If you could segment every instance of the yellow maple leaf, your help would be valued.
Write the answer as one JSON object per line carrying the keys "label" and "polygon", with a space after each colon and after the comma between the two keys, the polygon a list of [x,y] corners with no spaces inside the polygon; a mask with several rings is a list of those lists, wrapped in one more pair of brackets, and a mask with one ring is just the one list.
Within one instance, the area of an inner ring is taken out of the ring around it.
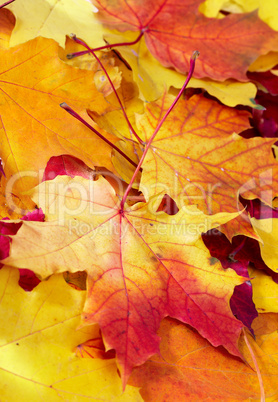
{"label": "yellow maple leaf", "polygon": [[59,43],[62,47],[65,45],[66,35],[73,33],[83,38],[89,45],[96,46],[101,46],[103,43],[103,35],[106,31],[96,17],[96,10],[87,0],[65,0],[61,1],[53,0],[22,0],[18,0],[7,7],[13,12],[16,17],[16,24],[10,40],[10,46],[14,46],[35,38],[40,36],[53,39]]}
{"label": "yellow maple leaf", "polygon": [[55,402],[62,401],[93,401],[98,400],[107,401],[142,401],[138,389],[128,386],[123,394],[120,379],[118,375],[115,360],[83,359],[76,357],[74,351],[75,347],[98,334],[98,328],[94,326],[76,330],[80,322],[80,315],[83,307],[85,292],[75,290],[66,284],[61,275],[51,277],[48,281],[42,282],[31,292],[26,292],[18,286],[18,271],[5,266],[0,272],[0,318],[2,324],[0,338],[0,376],[1,400],[12,402],[20,401],[25,402],[39,400]]}

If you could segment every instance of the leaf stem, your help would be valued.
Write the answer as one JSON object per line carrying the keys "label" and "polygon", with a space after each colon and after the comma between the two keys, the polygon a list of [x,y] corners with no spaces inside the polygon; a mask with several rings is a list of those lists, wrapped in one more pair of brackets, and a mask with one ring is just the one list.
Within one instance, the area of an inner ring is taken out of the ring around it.
{"label": "leaf stem", "polygon": [[[89,46],[83,41],[77,38],[75,34],[71,34],[71,38],[77,43],[82,45],[83,46],[92,54],[99,64],[106,76],[115,94],[119,104],[121,108],[129,128],[135,137],[141,145],[143,145],[143,141],[141,139],[135,131],[128,118],[124,108],[117,92],[112,81],[109,76],[105,68],[100,59],[96,55],[94,50],[89,48]],[[142,31],[140,35],[140,38],[143,34]]]}
{"label": "leaf stem", "polygon": [[2,164],[2,160],[0,157],[0,178],[3,173],[4,177],[6,177]]}
{"label": "leaf stem", "polygon": [[109,145],[116,151],[120,154],[130,163],[135,167],[137,167],[137,164],[131,160],[128,156],[115,145],[107,139],[92,126],[78,114],[69,106],[64,102],[60,104],[61,107],[78,120],[82,123],[92,131],[100,138]]}
{"label": "leaf stem", "polygon": [[[90,51],[89,50],[77,52],[75,53],[71,53],[67,55],[67,58],[70,59],[86,54],[90,53],[91,50],[92,51],[98,51],[108,49],[115,47],[130,46],[135,44],[139,42],[144,33],[144,30],[142,30],[139,35],[134,41],[130,42],[122,42],[113,44],[109,44],[96,48],[90,49]],[[11,0],[13,1],[15,0]]]}
{"label": "leaf stem", "polygon": [[1,5],[0,4],[0,9],[10,4],[16,0],[10,0],[5,3]]}
{"label": "leaf stem", "polygon": [[194,71],[195,65],[196,60],[199,55],[199,51],[194,51],[191,57],[190,62],[190,67],[188,75],[185,82],[182,87],[174,101],[163,117],[161,121],[160,121],[151,137],[146,145],[142,156],[139,162],[130,182],[125,192],[121,202],[121,211],[123,211],[125,202],[129,192],[135,180],[136,176],[139,171],[141,167],[145,157],[151,145],[151,144],[162,125],[176,104],[180,98],[184,90],[192,77]]}

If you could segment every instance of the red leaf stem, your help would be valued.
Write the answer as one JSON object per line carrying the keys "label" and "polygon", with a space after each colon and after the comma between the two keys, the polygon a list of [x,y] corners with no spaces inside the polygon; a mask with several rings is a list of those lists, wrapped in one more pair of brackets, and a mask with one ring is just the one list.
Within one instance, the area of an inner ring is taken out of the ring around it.
{"label": "red leaf stem", "polygon": [[107,139],[100,133],[78,114],[69,106],[64,102],[60,104],[61,107],[78,120],[82,123],[92,131],[100,138],[104,141],[114,149],[120,154],[130,163],[135,167],[137,167],[136,163],[131,160],[127,155],[125,155],[123,151],[122,151],[115,145]]}
{"label": "red leaf stem", "polygon": [[129,128],[134,135],[135,137],[142,146],[144,143],[135,131],[129,120],[121,101],[112,81],[109,76],[104,66],[101,61],[95,53],[94,50],[90,49],[88,45],[83,41],[77,38],[75,34],[71,34],[71,38],[77,43],[83,46],[92,54],[99,64],[106,76],[114,92],[120,106],[124,115],[124,116]]}
{"label": "red leaf stem", "polygon": [[91,52],[92,51],[96,52],[97,51],[105,50],[106,49],[110,49],[115,47],[130,46],[135,44],[139,42],[144,33],[144,30],[142,30],[139,35],[134,41],[130,42],[122,42],[113,44],[109,44],[96,48],[91,49],[89,50],[72,53],[68,54],[67,57],[69,59],[87,54]]}
{"label": "red leaf stem", "polygon": [[4,3],[5,4],[0,5],[0,9],[10,4],[16,0],[10,0]]}
{"label": "red leaf stem", "polygon": [[188,84],[193,74],[196,60],[199,55],[199,51],[194,51],[191,57],[190,62],[190,67],[188,75],[185,82],[182,87],[174,101],[161,120],[157,126],[146,146],[142,156],[135,171],[122,199],[121,204],[121,210],[123,210],[124,204],[130,190],[131,189],[137,174],[141,167],[145,157],[151,145],[151,144],[162,125],[180,98],[184,90]]}

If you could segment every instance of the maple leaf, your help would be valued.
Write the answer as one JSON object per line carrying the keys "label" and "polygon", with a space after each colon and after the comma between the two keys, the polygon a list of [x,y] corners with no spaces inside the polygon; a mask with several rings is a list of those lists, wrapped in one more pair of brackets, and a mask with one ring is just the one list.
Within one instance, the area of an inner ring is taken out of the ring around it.
{"label": "maple leaf", "polygon": [[16,18],[16,25],[10,40],[10,46],[15,46],[23,43],[40,36],[52,39],[59,43],[60,46],[64,47],[67,34],[69,35],[73,32],[82,37],[90,44],[95,46],[99,46],[103,44],[103,35],[106,31],[102,24],[97,20],[96,15],[92,6],[87,0],[65,0],[61,1],[51,0],[36,0],[35,5],[32,0],[16,1],[8,6],[8,9],[12,11]]}
{"label": "maple leaf", "polygon": [[278,34],[259,19],[256,12],[240,15],[229,15],[223,19],[208,19],[197,10],[202,0],[193,2],[181,0],[144,1],[139,3],[133,0],[127,2],[123,0],[117,2],[110,0],[103,1],[95,0],[93,2],[99,10],[98,16],[103,23],[120,31],[138,31],[143,32],[149,51],[158,59],[160,63],[167,67],[173,67],[178,71],[185,73],[189,70],[188,60],[193,50],[197,49],[202,55],[195,72],[196,78],[208,77],[218,80],[224,80],[231,77],[243,81],[247,81],[246,72],[249,66],[259,55],[264,54],[271,50],[278,50],[277,43]]}
{"label": "maple leaf", "polygon": [[[214,51],[215,60],[208,56],[198,66],[200,76],[207,73],[219,79],[232,78],[221,83],[209,79],[193,80],[192,87],[202,88],[231,106],[242,103],[259,109],[259,95],[253,105],[256,88],[254,83],[237,83],[235,79],[247,80],[245,70],[266,72],[277,64],[277,52],[264,53],[278,48],[273,41],[278,35],[260,22],[255,13],[238,16],[232,15],[217,20],[203,17],[197,9],[200,0],[190,7],[182,2],[179,16],[175,10],[178,1],[145,2],[139,8],[137,2],[100,2],[101,6],[134,6],[138,14],[121,13],[114,17],[134,26],[131,36],[139,29],[144,37],[132,47],[119,46],[120,62],[108,51],[91,63],[88,55],[66,61],[66,53],[80,51],[80,46],[64,36],[69,27],[93,46],[102,45],[102,35],[108,43],[114,43],[111,33],[100,25],[97,16],[86,11],[91,5],[82,0],[72,1],[39,0],[34,7],[30,0],[18,0],[13,4],[17,22],[11,40],[25,40],[28,29],[32,38],[38,34],[55,37],[66,49],[41,38],[2,53],[4,71],[0,77],[0,110],[9,134],[3,141],[4,169],[8,179],[23,169],[46,168],[38,179],[46,182],[18,198],[18,204],[25,202],[31,207],[29,196],[46,212],[46,222],[12,221],[8,230],[7,221],[1,222],[0,253],[7,263],[19,268],[28,290],[36,274],[42,279],[56,272],[64,272],[64,278],[77,292],[55,277],[38,285],[29,295],[5,282],[0,313],[12,319],[3,335],[8,334],[2,361],[6,369],[15,368],[16,386],[27,378],[26,401],[42,386],[44,399],[68,399],[141,400],[137,390],[129,388],[121,395],[113,356],[115,351],[124,386],[133,367],[143,363],[157,351],[162,336],[161,352],[140,368],[137,380],[145,400],[166,400],[184,395],[186,399],[211,398],[230,400],[230,395],[241,398],[258,397],[259,389],[251,370],[224,350],[220,353],[182,323],[188,323],[214,345],[223,345],[230,352],[245,359],[253,367],[239,336],[243,324],[256,334],[264,352],[250,339],[257,356],[256,370],[259,376],[261,371],[267,396],[275,397],[276,363],[274,365],[277,319],[261,320],[269,332],[257,332],[255,314],[250,285],[241,275],[249,279],[247,267],[249,261],[265,272],[248,269],[254,289],[254,300],[259,311],[276,311],[277,275],[262,261],[257,241],[244,238],[244,247],[236,253],[237,262],[230,258],[242,237],[239,233],[260,239],[260,229],[271,229],[270,223],[262,222],[263,212],[274,218],[276,213],[272,199],[277,194],[276,167],[271,148],[275,140],[257,138],[246,140],[248,135],[259,135],[255,131],[243,133],[244,138],[236,136],[249,127],[250,113],[224,107],[190,89],[184,93],[186,101],[176,107],[151,145],[147,143],[155,127],[174,98],[166,94],[165,87],[174,95],[177,91],[169,86],[181,87],[183,74],[165,68],[152,56],[147,47],[168,63],[186,73],[188,62],[173,53],[173,41],[184,12],[190,12],[180,36],[189,29],[196,36],[192,22],[195,17],[198,35],[214,37],[218,28],[223,29],[214,44],[235,38],[234,28],[251,36],[245,43],[240,36],[238,53],[231,62],[231,48],[207,47],[207,37],[203,40],[202,56]],[[86,117],[86,110],[111,141],[109,146],[97,140],[92,141],[92,134],[55,107],[58,99],[66,110],[76,116]],[[217,226],[233,241],[224,247],[220,241],[224,236],[216,230],[209,240],[223,252],[222,264],[211,256],[200,234]],[[15,20],[9,11],[0,9],[0,46],[6,50]],[[276,254],[273,245],[266,244],[264,257],[274,271]],[[237,4],[227,1],[224,6],[233,13],[240,7],[246,12],[248,5],[237,0]],[[17,151],[14,160],[20,168],[14,171],[7,145],[9,140]],[[13,335],[21,332],[24,351],[16,353]],[[169,55],[161,51],[161,37],[172,30],[173,35],[168,35]],[[255,117],[275,116],[275,111],[254,111],[251,123],[256,128]],[[148,152],[139,174],[134,179],[134,166],[138,164],[145,147]],[[1,192],[1,216],[18,217],[11,213]],[[134,113],[143,113],[143,100],[157,100],[163,89],[164,95],[157,102],[147,106],[146,113],[135,118]],[[9,375],[3,374],[9,399],[14,397]],[[95,375],[82,376],[90,368],[102,370],[104,381]],[[193,348],[186,354],[181,353],[194,338],[201,352]],[[22,372],[22,360],[34,356],[26,372]],[[120,95],[112,93],[107,75],[111,77]],[[167,315],[183,321],[164,320],[158,334],[159,323]],[[89,324],[100,323],[105,348],[98,330]],[[136,120],[143,140],[132,131]],[[13,111],[25,108],[28,113],[10,114],[10,104]],[[35,338],[39,351],[36,357],[31,344]],[[240,201],[247,209],[238,218]],[[37,182],[36,178],[20,188],[29,188]],[[58,300],[59,309],[54,311],[52,297]],[[48,129],[37,133],[37,122]],[[115,383],[108,391],[103,386],[104,382]],[[120,41],[127,43],[130,33],[125,33]],[[274,232],[271,237],[261,237],[276,244]],[[165,9],[169,11],[167,24],[163,22]],[[14,279],[16,271],[3,269]],[[81,313],[82,328],[75,331]],[[73,318],[70,301],[77,305]],[[45,365],[37,371],[37,358]],[[32,332],[38,321],[41,325],[36,333]],[[268,132],[268,126],[263,124],[262,135]],[[252,38],[249,25],[257,30]],[[68,377],[68,371],[76,373],[74,379]],[[99,60],[105,67],[103,73],[98,66]],[[132,74],[137,78],[139,90],[132,79]],[[83,386],[89,379],[90,385],[85,392]],[[63,295],[70,300],[63,307]],[[97,37],[91,33],[98,24]],[[210,366],[217,367],[212,378]],[[39,384],[35,391],[33,387],[34,378]],[[27,73],[33,77],[22,83]],[[13,322],[19,316],[19,329]],[[32,313],[27,317],[21,313],[28,310]],[[190,367],[182,365],[184,361],[192,363]],[[94,364],[87,366],[88,356]],[[117,172],[126,183],[112,173]],[[152,17],[148,28],[143,26]],[[62,360],[63,370],[57,371]],[[30,27],[30,15],[35,23]],[[46,361],[49,348],[51,358]],[[159,360],[159,368],[152,364]],[[56,340],[58,331],[62,339]]]}
{"label": "maple leaf", "polygon": [[[271,204],[273,195],[278,192],[276,173],[278,165],[272,155],[271,147],[276,140],[270,139],[254,138],[247,140],[232,133],[241,131],[249,126],[248,113],[227,108],[201,96],[196,95],[185,101],[181,100],[164,123],[153,142],[142,165],[143,170],[140,188],[146,199],[164,190],[176,202],[179,207],[189,204],[197,204],[198,208],[209,214],[224,211],[234,212],[239,209],[238,198],[239,194],[248,199],[260,198],[266,203]],[[165,95],[158,101],[147,105],[145,114],[138,117],[137,125],[146,141],[150,138],[154,128],[173,100],[173,96]],[[240,233],[257,238],[246,215],[235,222],[232,229],[226,229],[226,233],[230,239],[234,234]]]}
{"label": "maple leaf", "polygon": [[215,346],[222,344],[233,354],[238,355],[237,342],[242,325],[231,313],[229,303],[234,287],[245,280],[231,270],[224,270],[219,263],[211,264],[210,255],[199,236],[207,224],[212,228],[236,216],[237,214],[217,214],[211,217],[203,214],[194,206],[190,208],[190,213],[182,209],[173,217],[161,211],[156,213],[162,197],[156,197],[147,204],[139,203],[122,211],[119,200],[112,187],[103,178],[93,181],[78,177],[57,176],[54,180],[42,183],[32,191],[32,198],[45,212],[47,222],[23,222],[16,236],[13,236],[10,256],[3,262],[9,265],[31,269],[43,278],[53,273],[68,271],[73,272],[85,270],[88,274],[87,297],[82,317],[84,324],[99,322],[103,334],[106,348],[116,350],[118,363],[121,371],[123,384],[125,384],[133,366],[142,364],[153,354],[158,352],[159,338],[156,334],[161,319],[167,314],[193,326]]}
{"label": "maple leaf", "polygon": [[[2,126],[1,135],[2,139],[1,144],[0,155],[4,163],[7,181],[14,173],[15,184],[12,189],[13,192],[22,191],[33,186],[39,182],[39,169],[44,169],[50,157],[62,154],[70,154],[81,159],[92,168],[96,164],[104,166],[113,171],[113,166],[111,162],[111,147],[99,139],[81,124],[72,124],[72,118],[66,114],[59,106],[60,102],[66,100],[79,111],[81,115],[85,115],[84,107],[93,108],[100,113],[110,107],[103,96],[95,87],[92,77],[92,72],[71,67],[62,62],[58,57],[58,44],[49,39],[39,38],[14,48],[0,52],[0,56],[3,61],[0,74],[0,109]],[[106,138],[115,141],[115,137],[107,133]],[[120,73],[118,73],[118,81],[114,84],[119,85]],[[24,152],[21,151],[24,143]],[[94,152],[97,146],[98,153]]]}
{"label": "maple leaf", "polygon": [[76,291],[67,285],[61,276],[53,276],[47,281],[40,283],[32,292],[26,293],[17,285],[18,277],[18,271],[5,266],[0,272],[0,291],[1,297],[0,312],[1,322],[9,325],[3,325],[1,330],[0,369],[1,399],[6,400],[16,400],[29,401],[38,398],[42,400],[61,401],[61,400],[74,401],[82,399],[91,400],[101,399],[105,401],[117,400],[122,401],[142,401],[137,388],[128,386],[124,394],[122,394],[121,385],[117,372],[115,360],[83,359],[76,357],[73,350],[77,345],[86,341],[92,336],[98,336],[98,328],[94,326],[77,330],[84,301],[85,292]]}
{"label": "maple leaf", "polygon": [[[260,398],[260,388],[254,371],[244,363],[237,359],[232,357],[222,348],[213,348],[208,342],[187,326],[183,325],[172,319],[168,318],[162,321],[159,333],[161,340],[160,354],[154,356],[142,366],[134,369],[129,383],[141,387],[141,393],[145,402],[175,401],[179,400],[194,401],[198,400],[229,401],[246,401],[250,398]],[[252,347],[256,348],[256,357],[260,364],[266,395],[270,396],[277,391],[278,363],[272,361],[272,357],[265,353],[251,340]],[[244,357],[253,368],[248,351],[243,346]],[[271,345],[272,353],[275,353],[275,346]]]}
{"label": "maple leaf", "polygon": [[[172,87],[181,88],[184,82],[184,75],[172,69],[163,67],[159,61],[154,58],[148,49],[144,39],[141,39],[139,43],[119,48],[115,47],[115,50],[120,51],[121,55],[128,63],[132,67],[133,78],[137,84],[144,98],[148,101],[153,101],[159,98],[165,91],[165,87],[168,91]],[[224,104],[228,106],[235,106],[239,104],[251,106],[252,108],[256,107],[253,100],[256,94],[257,87],[252,82],[239,82],[233,79],[226,80],[223,82],[212,80],[208,78],[199,79],[192,77],[187,88],[203,88],[211,95],[217,98]],[[132,42],[135,38],[133,32],[128,32],[123,35],[117,34],[105,34],[105,40],[109,43],[117,43]],[[270,68],[278,62],[277,55],[275,61]]]}

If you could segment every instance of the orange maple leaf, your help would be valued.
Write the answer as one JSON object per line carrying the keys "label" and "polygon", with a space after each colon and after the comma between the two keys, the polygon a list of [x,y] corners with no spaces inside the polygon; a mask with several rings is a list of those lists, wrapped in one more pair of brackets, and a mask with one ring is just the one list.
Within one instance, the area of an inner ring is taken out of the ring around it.
{"label": "orange maple leaf", "polygon": [[139,2],[135,0],[121,0],[117,1],[109,0],[91,0],[99,10],[99,18],[105,24],[120,31],[139,31],[143,33],[150,52],[166,67],[173,67],[178,71],[184,73],[188,72],[189,68],[188,60],[192,52],[197,49],[201,54],[200,61],[196,67],[195,78],[209,77],[216,80],[224,80],[228,78],[233,78],[243,81],[247,81],[246,72],[250,64],[255,61],[257,57],[270,51],[278,50],[278,34],[259,19],[256,12],[237,15],[231,14],[222,19],[207,18],[197,10],[203,0],[192,1],[186,0],[144,0]]}
{"label": "orange maple leaf", "polygon": [[[248,113],[220,105],[214,101],[199,95],[195,95],[186,101],[180,100],[157,134],[142,165],[143,169],[140,188],[147,200],[152,196],[161,192],[167,193],[180,207],[190,204],[196,204],[204,213],[211,214],[221,212],[234,212],[242,209],[237,196],[241,195],[247,199],[258,198],[270,206],[273,198],[278,192],[278,165],[273,156],[271,146],[277,141],[272,138],[256,138],[246,139],[234,133],[239,133],[249,126]],[[160,100],[147,105],[145,114],[138,117],[137,125],[147,142],[162,116],[173,101],[173,97],[165,94]],[[234,226],[225,230],[229,238],[238,233],[255,236],[246,213],[245,215],[230,223]]]}
{"label": "orange maple leaf", "polygon": [[[244,357],[251,367],[228,354],[223,348],[215,349],[205,340],[188,327],[168,318],[162,321],[158,334],[162,337],[161,341],[160,354],[154,356],[142,366],[134,370],[128,383],[141,387],[141,394],[145,402],[156,402],[184,400],[193,402],[197,400],[224,401],[247,401],[260,397],[260,390],[258,380],[253,369],[253,365],[246,347],[242,348],[244,352]],[[277,394],[278,364],[271,355],[276,353],[274,344],[269,347],[268,353],[264,352],[256,345],[254,340],[250,340],[253,346],[262,373],[262,377],[266,395],[270,397]],[[260,338],[257,343],[262,344]],[[277,329],[277,320],[275,330]]]}
{"label": "orange maple leaf", "polygon": [[[100,92],[96,89],[93,79],[93,72],[72,67],[61,61],[58,57],[58,44],[52,40],[43,38],[38,38],[13,48],[0,51],[1,66],[0,71],[0,127],[1,141],[0,156],[3,160],[7,181],[14,174],[15,184],[12,189],[13,192],[23,191],[36,185],[39,181],[39,170],[44,169],[51,156],[63,154],[69,154],[81,158],[92,168],[96,164],[106,167],[110,170],[114,171],[111,159],[111,147],[97,137],[80,123],[73,124],[72,118],[63,111],[58,105],[65,100],[70,104],[86,118],[86,108],[98,109],[100,113],[111,107]],[[106,138],[115,142],[116,138],[111,134],[106,133]],[[118,87],[120,80],[120,72],[115,83]],[[98,153],[94,152],[97,146]]]}

